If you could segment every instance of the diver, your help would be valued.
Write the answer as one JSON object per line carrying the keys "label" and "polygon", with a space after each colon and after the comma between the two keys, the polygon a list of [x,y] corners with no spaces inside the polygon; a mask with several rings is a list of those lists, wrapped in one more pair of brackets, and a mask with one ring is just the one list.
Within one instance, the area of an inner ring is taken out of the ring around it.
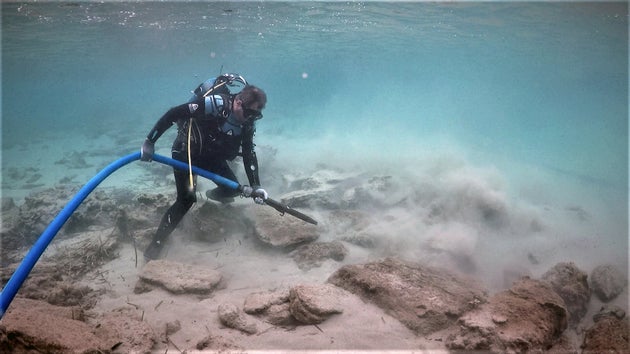
{"label": "diver", "polygon": [[[242,76],[235,74],[223,74],[216,78],[209,79],[198,86],[189,102],[171,108],[160,118],[148,135],[141,148],[141,161],[151,161],[154,153],[154,145],[161,135],[176,122],[178,127],[178,134],[172,146],[172,158],[211,172],[237,182],[236,176],[227,164],[238,156],[242,156],[246,174],[251,188],[244,188],[242,192],[217,184],[217,188],[207,191],[207,197],[224,203],[233,201],[234,197],[241,194],[247,197],[252,197],[257,204],[263,204],[268,197],[267,193],[260,185],[257,159],[253,139],[255,132],[255,122],[262,118],[267,99],[265,92],[256,86],[249,85]],[[174,174],[177,193],[176,200],[163,216],[154,237],[144,253],[145,260],[158,259],[167,238],[196,201],[196,177],[193,173],[174,169]],[[240,92],[234,94],[229,88],[241,88]]]}

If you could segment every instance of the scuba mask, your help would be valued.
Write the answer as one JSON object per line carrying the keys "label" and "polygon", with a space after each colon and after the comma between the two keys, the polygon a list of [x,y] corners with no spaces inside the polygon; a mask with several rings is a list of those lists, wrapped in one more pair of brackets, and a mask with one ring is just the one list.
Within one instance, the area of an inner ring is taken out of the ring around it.
{"label": "scuba mask", "polygon": [[263,118],[263,115],[261,111],[253,109],[247,108],[243,108],[243,113],[244,117],[248,120],[255,121]]}

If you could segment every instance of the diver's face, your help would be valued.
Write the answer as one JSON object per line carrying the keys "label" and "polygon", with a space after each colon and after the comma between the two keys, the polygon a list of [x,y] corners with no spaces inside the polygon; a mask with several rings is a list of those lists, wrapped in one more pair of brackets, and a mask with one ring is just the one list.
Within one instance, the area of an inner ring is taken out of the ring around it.
{"label": "diver's face", "polygon": [[255,102],[246,108],[242,100],[237,98],[234,100],[233,111],[234,116],[239,123],[244,124],[244,123],[262,118],[262,114],[261,112],[262,108],[260,104]]}

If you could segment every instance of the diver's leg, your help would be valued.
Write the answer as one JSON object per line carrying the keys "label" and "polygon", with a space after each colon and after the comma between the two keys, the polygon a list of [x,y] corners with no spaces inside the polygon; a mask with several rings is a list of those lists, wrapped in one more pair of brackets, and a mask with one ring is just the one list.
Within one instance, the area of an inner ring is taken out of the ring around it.
{"label": "diver's leg", "polygon": [[196,201],[195,189],[196,181],[196,176],[194,176],[192,189],[190,185],[190,178],[188,172],[175,170],[174,173],[177,191],[177,198],[175,202],[167,211],[164,215],[156,232],[151,242],[144,253],[145,258],[149,260],[160,258],[159,256],[166,240],[187,212]]}
{"label": "diver's leg", "polygon": [[[240,194],[240,191],[238,189],[234,189],[221,185],[215,182],[217,188],[210,190],[206,191],[206,196],[210,199],[218,201],[223,203],[227,203],[232,202],[234,197]],[[219,160],[217,161],[213,161],[213,163],[206,166],[208,171],[212,172],[225,178],[233,181],[238,182],[238,181],[235,175],[228,165],[227,161],[223,160]]]}

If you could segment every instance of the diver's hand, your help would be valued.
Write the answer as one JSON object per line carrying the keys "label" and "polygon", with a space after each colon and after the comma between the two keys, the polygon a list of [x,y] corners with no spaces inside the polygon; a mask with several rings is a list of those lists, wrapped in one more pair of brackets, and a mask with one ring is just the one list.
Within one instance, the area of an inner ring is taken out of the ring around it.
{"label": "diver's hand", "polygon": [[247,185],[243,185],[241,189],[242,193],[243,196],[248,198],[249,197],[251,196],[254,190],[253,188]]}
{"label": "diver's hand", "polygon": [[255,203],[260,204],[264,204],[264,202],[268,197],[268,193],[263,189],[258,186],[251,187],[246,185],[242,187],[242,193],[244,197],[251,197],[253,198]]}
{"label": "diver's hand", "polygon": [[252,197],[254,198],[254,202],[261,205],[264,204],[265,200],[268,198],[268,194],[265,190],[265,189],[258,187],[256,187],[252,193]]}
{"label": "diver's hand", "polygon": [[154,152],[154,143],[153,143],[148,139],[146,139],[143,144],[141,148],[141,160],[144,161],[152,161]]}

